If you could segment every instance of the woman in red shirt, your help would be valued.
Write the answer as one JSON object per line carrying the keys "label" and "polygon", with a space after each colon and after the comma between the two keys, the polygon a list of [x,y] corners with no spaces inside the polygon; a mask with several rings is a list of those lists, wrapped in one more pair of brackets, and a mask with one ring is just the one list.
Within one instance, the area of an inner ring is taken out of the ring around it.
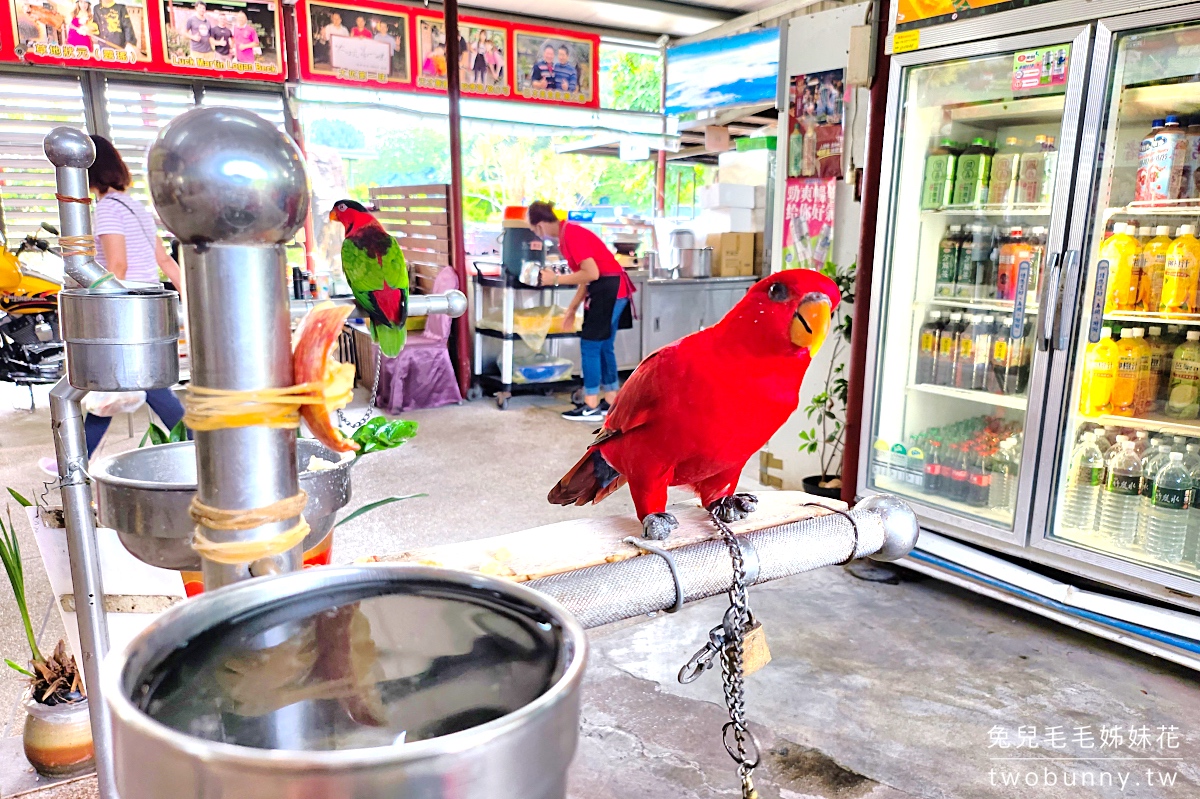
{"label": "woman in red shirt", "polygon": [[543,269],[540,276],[542,285],[577,285],[578,289],[565,312],[564,329],[572,329],[578,308],[583,305],[584,315],[580,344],[584,389],[584,404],[561,415],[571,421],[592,421],[603,419],[616,397],[619,381],[615,351],[615,340],[618,330],[632,326],[630,302],[635,288],[623,268],[600,238],[583,226],[566,221],[560,222],[551,203],[535,202],[528,207],[527,216],[531,229],[542,238],[555,240],[571,271],[570,275],[561,275],[550,269]]}

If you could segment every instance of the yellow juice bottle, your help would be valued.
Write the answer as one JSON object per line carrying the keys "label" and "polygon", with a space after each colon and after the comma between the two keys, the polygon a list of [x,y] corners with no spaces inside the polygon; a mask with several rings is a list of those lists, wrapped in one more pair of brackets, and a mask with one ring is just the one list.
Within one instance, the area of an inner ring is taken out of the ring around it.
{"label": "yellow juice bottle", "polygon": [[1134,411],[1137,416],[1145,416],[1151,409],[1157,387],[1151,367],[1152,357],[1152,350],[1145,337],[1145,329],[1140,327],[1133,330],[1133,340],[1138,352],[1138,380]]}
{"label": "yellow juice bottle", "polygon": [[1099,341],[1087,345],[1082,378],[1082,389],[1080,397],[1080,413],[1087,416],[1093,416],[1110,413],[1112,409],[1111,399],[1116,373],[1118,355],[1117,344],[1112,338],[1111,328],[1103,327]]}
{"label": "yellow juice bottle", "polygon": [[1183,225],[1178,228],[1176,237],[1168,249],[1164,266],[1164,282],[1159,307],[1159,312],[1174,313],[1192,313],[1195,309],[1196,286],[1200,253],[1200,243],[1195,236],[1196,228],[1192,225]]}
{"label": "yellow juice bottle", "polygon": [[1141,353],[1135,342],[1132,328],[1126,328],[1121,331],[1120,340],[1116,343],[1118,352],[1116,373],[1111,396],[1112,414],[1122,416],[1134,416],[1138,388]]}
{"label": "yellow juice bottle", "polygon": [[1113,227],[1113,235],[1103,241],[1099,249],[1099,258],[1109,262],[1108,297],[1106,304],[1106,311],[1126,311],[1135,309],[1140,285],[1142,247],[1135,236],[1137,227],[1123,223],[1116,223]]}
{"label": "yellow juice bottle", "polygon": [[1172,241],[1169,235],[1170,228],[1164,225],[1154,228],[1155,235],[1143,247],[1141,283],[1139,290],[1138,309],[1157,313],[1161,301],[1166,255]]}

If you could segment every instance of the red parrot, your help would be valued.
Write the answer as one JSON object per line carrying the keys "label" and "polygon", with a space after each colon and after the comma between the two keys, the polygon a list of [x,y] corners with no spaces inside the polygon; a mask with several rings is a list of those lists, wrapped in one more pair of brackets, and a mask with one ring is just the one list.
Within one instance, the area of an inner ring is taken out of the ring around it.
{"label": "red parrot", "polygon": [[719,323],[656,351],[640,364],[620,392],[598,434],[582,459],[550,490],[548,501],[562,505],[597,503],[628,483],[645,538],[663,540],[679,523],[665,510],[668,486],[685,485],[695,491],[704,506],[729,523],[744,518],[757,507],[755,496],[734,493],[743,468],[797,408],[801,384],[812,357],[825,339],[840,294],[833,280],[813,270],[787,270],[759,281]]}

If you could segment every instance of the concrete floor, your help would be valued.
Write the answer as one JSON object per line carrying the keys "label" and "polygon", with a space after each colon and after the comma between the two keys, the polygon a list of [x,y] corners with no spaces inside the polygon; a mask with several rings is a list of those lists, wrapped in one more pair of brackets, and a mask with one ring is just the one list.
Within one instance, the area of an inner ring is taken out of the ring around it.
{"label": "concrete floor", "polygon": [[[763,799],[944,799],[1045,796],[1054,799],[1127,796],[1151,799],[1200,796],[1200,694],[1193,673],[902,570],[893,584],[864,582],[835,567],[753,589],[751,603],[768,631],[774,661],[748,680],[748,713],[765,751],[756,782]],[[590,426],[561,421],[555,399],[518,398],[505,413],[488,401],[408,415],[422,423],[420,435],[402,450],[371,456],[356,466],[354,506],[395,493],[425,492],[430,496],[393,505],[339,528],[335,561],[502,533],[574,517],[632,512],[626,491],[593,509],[564,509],[545,504],[545,491],[584,450]],[[679,685],[674,674],[699,646],[725,609],[720,598],[692,605],[681,612],[593,631],[578,754],[572,768],[570,795],[575,799],[739,796],[732,764],[718,740],[724,716],[719,675],[711,672],[689,686]],[[51,447],[44,399],[34,415],[8,409],[22,398],[0,385],[0,484],[31,492],[39,480],[35,464]],[[26,556],[31,604],[44,646],[62,634],[27,525],[15,518]],[[24,643],[9,594],[0,591],[0,653],[21,656]],[[22,687],[16,674],[0,677],[0,727],[7,736],[19,735],[21,721],[13,705]],[[1035,727],[1040,749],[989,746],[1002,729],[1015,744],[1021,728]],[[36,793],[39,799],[91,796],[95,783],[87,780]],[[120,419],[105,446],[111,452],[134,444]],[[1128,731],[1145,726],[1154,737],[1148,748],[1130,748]],[[1122,727],[1123,746],[1101,745],[1100,725]],[[1092,749],[1075,740],[1078,727],[1095,735]],[[4,794],[6,763],[0,763],[0,795]],[[1099,787],[1064,786],[1094,780]],[[1062,733],[1063,747],[1049,747]]]}

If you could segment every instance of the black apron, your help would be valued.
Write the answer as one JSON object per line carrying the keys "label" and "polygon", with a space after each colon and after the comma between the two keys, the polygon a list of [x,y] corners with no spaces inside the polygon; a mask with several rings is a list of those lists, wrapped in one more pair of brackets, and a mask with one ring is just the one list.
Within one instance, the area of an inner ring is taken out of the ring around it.
{"label": "black apron", "polygon": [[[580,335],[581,340],[604,341],[612,336],[612,316],[624,276],[610,275],[600,277],[588,284],[587,298],[585,304],[583,323]],[[631,329],[633,320],[631,302],[627,302],[619,319],[618,330]]]}

